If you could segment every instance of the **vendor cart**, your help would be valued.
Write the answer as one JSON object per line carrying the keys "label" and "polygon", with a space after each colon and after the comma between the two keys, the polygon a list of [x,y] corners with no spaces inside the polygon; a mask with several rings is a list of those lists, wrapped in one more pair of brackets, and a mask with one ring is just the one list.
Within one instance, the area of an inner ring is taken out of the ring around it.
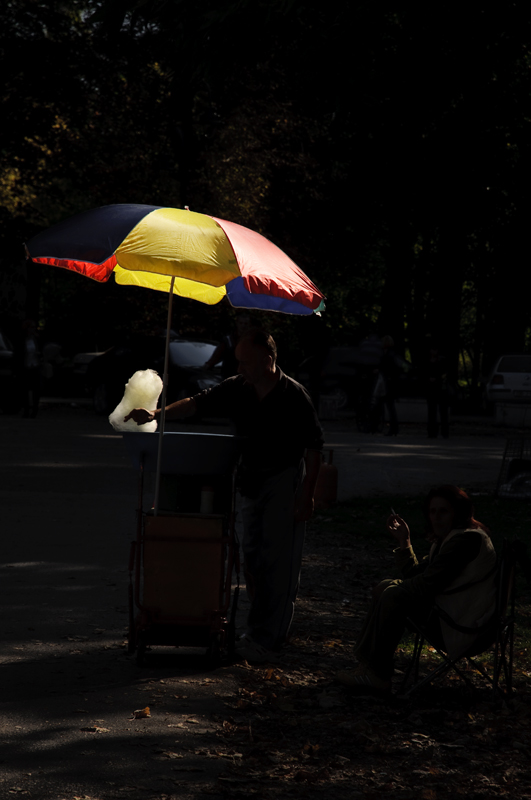
{"label": "vendor cart", "polygon": [[157,515],[149,502],[145,504],[147,477],[157,469],[158,436],[151,433],[123,433],[126,445],[139,475],[136,539],[131,544],[129,567],[129,653],[136,653],[137,663],[142,663],[147,648],[158,646],[204,648],[212,665],[217,664],[223,652],[233,650],[238,586],[232,591],[233,570],[238,560],[234,522],[234,472],[239,450],[237,437],[223,434],[163,432],[159,509]]}

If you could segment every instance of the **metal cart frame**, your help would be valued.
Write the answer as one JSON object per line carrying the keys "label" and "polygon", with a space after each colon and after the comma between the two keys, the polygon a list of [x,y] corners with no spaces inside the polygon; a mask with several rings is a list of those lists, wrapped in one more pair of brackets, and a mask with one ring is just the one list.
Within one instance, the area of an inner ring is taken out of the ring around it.
{"label": "metal cart frame", "polygon": [[[129,563],[129,618],[128,651],[136,654],[137,663],[142,664],[147,648],[152,646],[205,648],[210,666],[218,665],[224,653],[232,654],[234,649],[236,612],[239,589],[238,581],[233,594],[232,583],[234,568],[239,576],[239,555],[235,530],[235,488],[234,469],[205,474],[205,466],[199,475],[184,474],[171,458],[167,468],[177,481],[186,483],[176,503],[176,508],[154,514],[153,509],[145,507],[145,475],[153,466],[153,455],[137,439],[127,443],[138,449],[134,457],[139,468],[136,537],[131,544]],[[205,513],[197,508],[202,488],[206,483],[213,492],[214,506]],[[208,470],[216,465],[208,461]]]}

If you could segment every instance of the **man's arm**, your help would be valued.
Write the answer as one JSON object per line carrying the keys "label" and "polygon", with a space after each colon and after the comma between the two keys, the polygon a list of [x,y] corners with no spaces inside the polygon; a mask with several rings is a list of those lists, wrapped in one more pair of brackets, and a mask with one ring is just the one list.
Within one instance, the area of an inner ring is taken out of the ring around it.
{"label": "man's arm", "polygon": [[[189,397],[175,402],[167,406],[165,414],[167,420],[176,419],[184,419],[196,413],[197,408],[195,400]],[[145,424],[157,418],[161,414],[161,409],[157,409],[152,411],[144,408],[135,408],[124,418],[124,422],[131,419],[139,425]]]}
{"label": "man's arm", "polygon": [[300,522],[309,520],[313,514],[314,506],[314,494],[320,468],[322,457],[321,452],[316,450],[306,450],[305,459],[306,475],[296,495],[295,521]]}

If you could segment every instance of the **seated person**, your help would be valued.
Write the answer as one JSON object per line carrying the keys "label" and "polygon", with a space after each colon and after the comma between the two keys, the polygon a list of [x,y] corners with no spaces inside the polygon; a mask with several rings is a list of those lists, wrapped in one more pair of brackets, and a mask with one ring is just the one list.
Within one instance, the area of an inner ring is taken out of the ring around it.
{"label": "seated person", "polygon": [[[339,682],[350,687],[390,691],[393,671],[393,656],[404,631],[406,618],[410,617],[420,623],[425,622],[434,603],[463,628],[480,628],[494,612],[496,592],[496,555],[486,527],[474,519],[472,502],[463,490],[447,485],[432,490],[425,501],[424,512],[427,524],[428,540],[432,542],[430,553],[419,563],[411,547],[409,527],[400,516],[392,514],[387,521],[387,529],[400,545],[394,552],[403,580],[384,580],[373,591],[373,601],[355,648],[359,664],[357,670],[340,672],[335,676]],[[458,631],[436,617],[429,632],[438,646],[455,659],[475,641],[476,634]]]}

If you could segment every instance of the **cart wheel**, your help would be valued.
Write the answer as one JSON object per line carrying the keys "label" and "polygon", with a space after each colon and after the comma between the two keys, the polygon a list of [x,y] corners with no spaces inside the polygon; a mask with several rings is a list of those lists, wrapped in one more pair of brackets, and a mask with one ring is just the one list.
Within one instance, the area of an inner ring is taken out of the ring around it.
{"label": "cart wheel", "polygon": [[136,662],[138,666],[142,666],[144,662],[145,653],[146,649],[146,643],[140,637],[137,643],[137,647]]}
{"label": "cart wheel", "polygon": [[207,662],[209,669],[217,669],[221,664],[221,655],[220,634],[214,634],[211,638],[209,647],[206,654]]}
{"label": "cart wheel", "polygon": [[238,585],[234,591],[231,612],[229,622],[227,628],[227,649],[229,658],[233,659],[235,655],[236,631],[236,615],[237,611],[240,587]]}

